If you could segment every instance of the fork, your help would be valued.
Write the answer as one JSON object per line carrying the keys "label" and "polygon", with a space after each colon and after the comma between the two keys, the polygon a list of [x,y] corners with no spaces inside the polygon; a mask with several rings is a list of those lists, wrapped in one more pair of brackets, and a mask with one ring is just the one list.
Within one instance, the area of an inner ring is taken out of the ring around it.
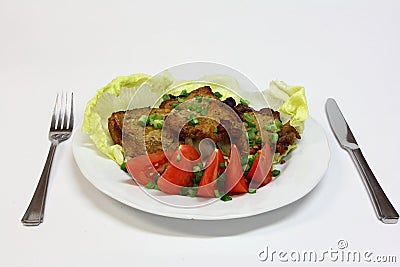
{"label": "fork", "polygon": [[49,139],[51,144],[45,165],[31,201],[21,221],[26,226],[36,226],[43,222],[44,211],[50,172],[55,152],[58,144],[70,138],[72,133],[74,121],[73,110],[73,92],[68,100],[68,95],[63,93],[64,94],[57,94],[56,100],[53,111],[49,133]]}

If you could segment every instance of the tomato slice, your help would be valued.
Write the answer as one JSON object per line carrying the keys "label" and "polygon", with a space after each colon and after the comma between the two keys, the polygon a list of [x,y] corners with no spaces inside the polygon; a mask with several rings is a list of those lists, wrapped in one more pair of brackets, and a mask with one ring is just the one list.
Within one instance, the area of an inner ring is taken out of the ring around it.
{"label": "tomato slice", "polygon": [[155,153],[138,156],[131,159],[127,161],[126,166],[129,173],[134,177],[136,181],[143,185],[147,185],[149,182],[154,180],[158,174],[162,172],[166,167],[168,161],[163,151],[160,151]]}
{"label": "tomato slice", "polygon": [[244,172],[241,163],[240,159],[240,155],[236,145],[234,143],[231,147],[231,149],[229,157],[229,162],[227,166],[226,173],[226,190],[230,192],[231,193],[244,193],[248,192],[248,187],[245,178],[243,174]]}
{"label": "tomato slice", "polygon": [[217,189],[216,181],[218,176],[222,173],[224,169],[221,165],[221,163],[224,163],[224,158],[221,150],[215,149],[213,153],[210,156],[206,164],[207,168],[204,170],[203,175],[200,181],[197,193],[197,196],[208,197],[215,197],[215,192],[213,191]]}
{"label": "tomato slice", "polygon": [[244,175],[243,175],[236,184],[236,185],[228,192],[232,194],[236,194],[247,193],[248,191],[248,184],[245,179]]}
{"label": "tomato slice", "polygon": [[200,158],[200,156],[196,149],[192,146],[183,144],[179,146],[179,149],[182,154],[187,159],[192,161],[196,160]]}
{"label": "tomato slice", "polygon": [[180,190],[183,186],[192,186],[192,178],[194,177],[193,168],[200,159],[200,155],[192,146],[188,145],[180,145],[179,149],[173,154],[172,159],[176,161],[174,164],[170,164],[166,169],[162,176],[158,178],[157,184],[161,191],[170,194],[179,194]]}
{"label": "tomato slice", "polygon": [[258,155],[255,159],[247,175],[247,178],[251,179],[250,188],[258,188],[267,184],[272,180],[272,156],[271,149],[267,143],[262,149],[258,151]]}

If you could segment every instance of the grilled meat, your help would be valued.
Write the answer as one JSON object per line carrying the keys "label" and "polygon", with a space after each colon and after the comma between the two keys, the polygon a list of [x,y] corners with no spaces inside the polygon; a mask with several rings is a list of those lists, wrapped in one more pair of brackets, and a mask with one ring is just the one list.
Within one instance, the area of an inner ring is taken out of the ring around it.
{"label": "grilled meat", "polygon": [[236,101],[231,97],[226,98],[224,101],[223,99],[223,103],[224,103],[230,107],[233,108],[236,106]]}
{"label": "grilled meat", "polygon": [[[167,114],[164,109],[152,109],[148,108],[141,108],[113,113],[108,121],[109,131],[114,143],[123,146],[125,154],[130,157],[134,157],[146,153],[153,153],[162,150],[161,133],[161,129],[157,129],[152,126],[143,127],[139,122],[140,116],[145,115],[156,114],[165,117]],[[170,143],[169,140],[166,140],[166,144]]]}
{"label": "grilled meat", "polygon": [[295,144],[296,140],[297,139],[301,139],[300,135],[294,127],[289,124],[289,122],[287,122],[287,123],[283,125],[281,131],[278,132],[278,137],[279,135],[278,141],[276,145],[276,152],[282,155],[287,151],[289,145],[291,145]]}
{"label": "grilled meat", "polygon": [[[210,87],[206,86],[192,91],[186,96],[179,96],[180,102],[174,95],[169,95],[169,99],[162,102],[159,108],[141,108],[113,113],[108,121],[108,126],[111,137],[116,144],[121,144],[127,157],[134,157],[146,153],[152,153],[163,150],[162,141],[165,145],[164,149],[175,149],[179,143],[196,143],[203,138],[210,138],[221,147],[228,145],[232,142],[236,144],[241,151],[246,151],[248,146],[250,154],[255,154],[269,138],[271,133],[266,131],[262,126],[273,123],[275,119],[281,120],[279,112],[266,107],[258,111],[242,104],[236,104],[235,100],[230,97],[222,101],[215,96]],[[278,133],[279,138],[275,148],[277,153],[284,154],[287,150],[289,145],[293,145],[300,136],[298,132],[287,122]],[[150,125],[144,127],[138,122],[141,115],[160,114],[164,119],[164,125],[169,126],[162,129],[157,129]],[[248,141],[245,135],[247,131],[256,129],[254,139]],[[196,117],[197,123],[190,123],[190,118]],[[197,112],[192,108],[196,104],[196,109],[200,108]],[[249,114],[253,120],[249,122]],[[124,122],[126,124],[123,131]],[[206,100],[208,98],[214,100]]]}
{"label": "grilled meat", "polygon": [[120,111],[112,113],[108,120],[108,127],[111,137],[115,144],[123,145],[122,144],[122,132],[123,122],[125,114],[125,111]]}

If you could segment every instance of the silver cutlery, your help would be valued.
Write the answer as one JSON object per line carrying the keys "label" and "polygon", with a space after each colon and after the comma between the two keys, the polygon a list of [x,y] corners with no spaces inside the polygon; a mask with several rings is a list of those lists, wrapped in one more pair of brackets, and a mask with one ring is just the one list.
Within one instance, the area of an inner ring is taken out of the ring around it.
{"label": "silver cutlery", "polygon": [[326,103],[326,112],[331,127],[341,147],[349,153],[355,164],[363,180],[372,201],[377,216],[383,223],[394,224],[398,222],[399,215],[391,203],[382,189],[364,157],[357,143],[355,138],[348,125],[335,100],[331,98],[329,98]]}
{"label": "silver cutlery", "polygon": [[73,110],[73,93],[69,96],[66,94],[57,94],[56,101],[53,111],[49,133],[49,139],[51,142],[50,148],[44,168],[37,186],[31,201],[24,215],[21,220],[24,225],[29,226],[36,226],[43,222],[43,221],[47,190],[51,168],[55,152],[58,144],[70,138],[72,133],[74,121]]}

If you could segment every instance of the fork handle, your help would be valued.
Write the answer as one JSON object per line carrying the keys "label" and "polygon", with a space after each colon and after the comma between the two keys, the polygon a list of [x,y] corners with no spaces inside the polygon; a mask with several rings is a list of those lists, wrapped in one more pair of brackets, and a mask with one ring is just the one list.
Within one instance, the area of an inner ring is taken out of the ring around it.
{"label": "fork handle", "polygon": [[31,201],[24,215],[21,220],[22,223],[27,226],[36,226],[43,222],[43,218],[46,198],[48,183],[53,160],[56,149],[59,142],[54,140],[51,144],[45,165],[33,196]]}

